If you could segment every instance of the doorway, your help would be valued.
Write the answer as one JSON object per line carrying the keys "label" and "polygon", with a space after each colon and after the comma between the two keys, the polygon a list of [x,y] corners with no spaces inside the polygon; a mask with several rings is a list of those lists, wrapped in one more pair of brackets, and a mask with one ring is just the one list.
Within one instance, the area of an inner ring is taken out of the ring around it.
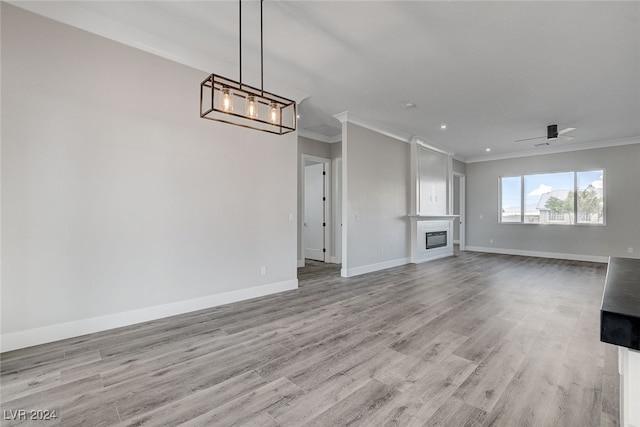
{"label": "doorway", "polygon": [[303,259],[324,262],[330,261],[328,251],[331,244],[331,231],[330,198],[330,176],[331,160],[307,155],[303,155],[302,179],[303,183],[302,190],[303,201],[302,206],[302,230],[301,237]]}
{"label": "doorway", "polygon": [[304,258],[319,261],[325,261],[326,247],[324,228],[326,227],[325,210],[326,201],[324,180],[326,173],[323,163],[317,163],[310,161],[305,165],[304,218],[303,224],[304,234]]}
{"label": "doorway", "polygon": [[465,251],[465,225],[466,221],[465,216],[465,182],[466,178],[464,174],[456,173],[454,171],[453,178],[453,214],[459,216],[454,221],[453,237],[454,245],[458,245],[458,251]]}

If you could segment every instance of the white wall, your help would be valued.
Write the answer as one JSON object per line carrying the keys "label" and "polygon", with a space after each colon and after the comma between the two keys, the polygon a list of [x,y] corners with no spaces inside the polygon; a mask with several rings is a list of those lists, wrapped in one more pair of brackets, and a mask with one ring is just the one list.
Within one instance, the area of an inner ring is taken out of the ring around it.
{"label": "white wall", "polygon": [[[556,154],[525,157],[466,164],[467,249],[523,254],[603,261],[609,256],[640,257],[640,227],[637,222],[640,217],[640,139],[637,144]],[[605,168],[605,206],[606,226],[498,224],[498,178],[502,176],[580,170],[590,170]],[[629,246],[634,248],[634,254],[626,253]]]}
{"label": "white wall", "polygon": [[[277,136],[201,119],[198,114],[199,84],[207,74],[29,13],[2,2],[2,349],[6,350],[147,319],[296,287],[296,223],[288,221],[291,213],[295,219],[297,146],[295,133]],[[267,266],[267,275],[260,276],[260,266]]]}
{"label": "white wall", "polygon": [[343,258],[342,273],[344,277],[388,267],[407,263],[410,255],[410,225],[407,217],[410,207],[409,169],[410,161],[410,145],[352,123],[346,121],[343,125],[343,187],[347,190],[342,200],[347,202],[343,208],[343,233],[346,233],[346,252],[343,244]]}

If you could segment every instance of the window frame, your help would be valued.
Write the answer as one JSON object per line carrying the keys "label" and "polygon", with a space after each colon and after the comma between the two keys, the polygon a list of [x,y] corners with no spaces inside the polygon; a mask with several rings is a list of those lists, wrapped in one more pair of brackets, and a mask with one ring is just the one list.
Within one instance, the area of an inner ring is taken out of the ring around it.
{"label": "window frame", "polygon": [[[498,211],[497,220],[499,225],[535,225],[544,226],[549,225],[554,226],[606,226],[607,211],[607,204],[606,197],[607,176],[606,169],[597,167],[584,169],[544,172],[531,173],[518,175],[512,174],[500,175],[498,178]],[[575,219],[573,223],[559,223],[555,222],[551,223],[529,222],[525,222],[525,196],[524,192],[525,182],[525,177],[530,176],[544,174],[556,174],[573,172],[573,195],[574,193],[573,214]],[[602,193],[602,223],[596,223],[578,222],[578,173],[591,172],[594,171],[602,171],[602,178],[603,182]],[[502,221],[502,182],[503,178],[520,178],[520,222],[508,221]]]}

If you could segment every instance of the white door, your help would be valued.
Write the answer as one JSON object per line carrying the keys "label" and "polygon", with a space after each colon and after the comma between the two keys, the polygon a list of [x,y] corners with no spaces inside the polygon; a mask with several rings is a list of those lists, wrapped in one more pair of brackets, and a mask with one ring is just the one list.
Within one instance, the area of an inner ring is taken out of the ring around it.
{"label": "white door", "polygon": [[324,230],[325,226],[324,209],[325,202],[324,197],[324,162],[305,166],[304,219],[304,226],[305,258],[320,261],[325,261]]}

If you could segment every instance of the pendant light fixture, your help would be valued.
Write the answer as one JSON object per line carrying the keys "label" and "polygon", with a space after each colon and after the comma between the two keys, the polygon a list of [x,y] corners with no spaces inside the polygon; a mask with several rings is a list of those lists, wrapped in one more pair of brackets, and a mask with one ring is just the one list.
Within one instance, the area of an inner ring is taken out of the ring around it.
{"label": "pendant light fixture", "polygon": [[263,60],[263,0],[260,0],[260,65],[261,85],[259,89],[242,83],[242,0],[239,0],[239,82],[212,73],[201,83],[200,92],[200,116],[203,118],[263,131],[282,135],[296,130],[297,117],[296,112],[296,102],[274,94],[264,91]]}

